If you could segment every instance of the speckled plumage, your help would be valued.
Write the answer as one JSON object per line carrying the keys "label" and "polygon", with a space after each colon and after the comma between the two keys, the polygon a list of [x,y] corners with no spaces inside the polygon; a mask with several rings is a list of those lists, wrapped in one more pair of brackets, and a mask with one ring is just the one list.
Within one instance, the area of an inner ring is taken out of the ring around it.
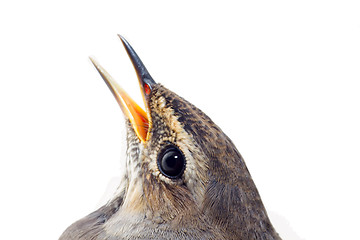
{"label": "speckled plumage", "polygon": [[[153,239],[281,239],[272,226],[255,185],[240,154],[232,142],[211,119],[196,107],[166,88],[159,84],[154,84],[146,103],[151,119],[147,142],[141,142],[136,135],[131,124],[127,118],[127,157],[125,174],[115,195],[108,203],[96,211],[71,225],[61,236],[59,240],[91,240]],[[180,179],[169,179],[160,172],[156,162],[161,147],[170,143],[176,145],[183,153],[186,159],[186,169]]]}

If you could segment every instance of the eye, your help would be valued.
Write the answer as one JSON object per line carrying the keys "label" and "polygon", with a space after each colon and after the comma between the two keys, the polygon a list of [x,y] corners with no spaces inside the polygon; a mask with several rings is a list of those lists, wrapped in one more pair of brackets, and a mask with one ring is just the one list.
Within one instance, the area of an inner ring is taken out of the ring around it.
{"label": "eye", "polygon": [[177,147],[173,145],[169,145],[162,150],[159,155],[158,158],[157,164],[159,169],[162,174],[169,178],[175,179],[176,178],[180,178],[183,173],[185,169],[185,159],[182,153]]}

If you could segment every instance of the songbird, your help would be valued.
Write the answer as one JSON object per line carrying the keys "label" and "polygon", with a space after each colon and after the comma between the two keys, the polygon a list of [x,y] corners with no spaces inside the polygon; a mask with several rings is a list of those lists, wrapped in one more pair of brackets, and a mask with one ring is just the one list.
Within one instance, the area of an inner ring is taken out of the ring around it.
{"label": "songbird", "polygon": [[268,216],[256,187],[242,157],[232,142],[212,120],[199,109],[162,85],[155,82],[134,50],[124,38],[119,36],[136,71],[145,105],[145,111],[135,103],[129,96],[95,60],[91,60],[119,104],[125,116],[127,137],[126,166],[122,179],[114,196],[102,207],[68,227],[59,240],[109,240],[132,239],[235,239],[239,240],[256,239],[280,239]]}

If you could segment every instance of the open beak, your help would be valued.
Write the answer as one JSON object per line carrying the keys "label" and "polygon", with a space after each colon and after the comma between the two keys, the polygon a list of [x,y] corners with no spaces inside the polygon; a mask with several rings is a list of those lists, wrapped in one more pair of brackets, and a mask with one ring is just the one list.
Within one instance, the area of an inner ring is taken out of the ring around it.
{"label": "open beak", "polygon": [[132,125],[134,130],[141,142],[146,142],[147,140],[149,130],[151,127],[151,120],[147,102],[148,100],[154,85],[156,84],[146,69],[144,65],[136,53],[131,46],[123,37],[119,35],[122,42],[134,67],[138,78],[141,91],[143,98],[147,111],[145,111],[132,99],[129,96],[115,81],[107,71],[96,61],[90,57],[90,59],[101,76],[111,91],[121,108],[124,114],[130,121]]}

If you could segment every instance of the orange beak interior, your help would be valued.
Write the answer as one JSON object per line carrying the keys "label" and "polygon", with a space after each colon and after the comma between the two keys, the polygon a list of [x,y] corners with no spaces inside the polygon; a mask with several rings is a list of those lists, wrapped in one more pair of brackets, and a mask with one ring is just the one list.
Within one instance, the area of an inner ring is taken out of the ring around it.
{"label": "orange beak interior", "polygon": [[141,142],[146,142],[149,128],[149,120],[150,118],[146,112],[120,87],[106,70],[97,62],[92,58],[90,59],[105,82],[111,91],[121,108],[125,116],[129,119],[136,134]]}

